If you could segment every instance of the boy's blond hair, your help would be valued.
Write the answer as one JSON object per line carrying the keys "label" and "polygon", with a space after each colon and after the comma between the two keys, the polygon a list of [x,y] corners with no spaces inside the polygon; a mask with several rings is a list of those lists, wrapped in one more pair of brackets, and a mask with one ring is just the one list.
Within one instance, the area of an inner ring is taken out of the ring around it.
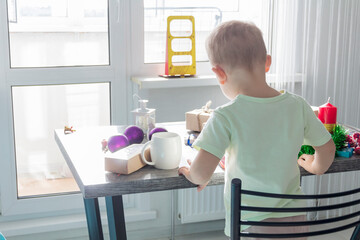
{"label": "boy's blond hair", "polygon": [[231,71],[236,68],[245,68],[250,71],[252,71],[255,64],[260,63],[264,63],[265,65],[267,53],[264,41],[260,29],[253,24],[234,20],[234,21],[225,22],[214,29],[207,39],[206,44],[206,48],[210,61],[214,66],[218,65],[222,67],[226,70]]}

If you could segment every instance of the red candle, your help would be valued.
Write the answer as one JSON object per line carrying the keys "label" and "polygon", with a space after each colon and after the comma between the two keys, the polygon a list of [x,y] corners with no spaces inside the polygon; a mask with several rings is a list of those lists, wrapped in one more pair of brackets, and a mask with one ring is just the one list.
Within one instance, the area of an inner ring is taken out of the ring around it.
{"label": "red candle", "polygon": [[318,117],[324,125],[329,132],[332,132],[334,127],[335,127],[337,114],[337,108],[331,104],[329,103],[330,97],[328,101],[326,104],[325,104],[319,107],[319,110]]}

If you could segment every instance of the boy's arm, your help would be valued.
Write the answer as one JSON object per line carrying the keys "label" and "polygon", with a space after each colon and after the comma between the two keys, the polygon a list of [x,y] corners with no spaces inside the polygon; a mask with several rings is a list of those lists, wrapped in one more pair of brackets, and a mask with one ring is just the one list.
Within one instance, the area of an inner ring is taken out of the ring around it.
{"label": "boy's arm", "polygon": [[200,191],[204,188],[214,172],[220,160],[219,158],[212,154],[202,149],[200,149],[196,157],[191,164],[191,168],[183,167],[178,170],[179,174],[181,174],[185,176],[189,181],[197,185],[199,185],[198,190],[199,191]]}
{"label": "boy's arm", "polygon": [[332,139],[330,139],[326,144],[319,146],[312,146],[315,150],[315,154],[313,156],[304,154],[298,159],[298,164],[306,170],[311,173],[318,175],[324,174],[328,169],[331,165],[334,159],[336,147]]}

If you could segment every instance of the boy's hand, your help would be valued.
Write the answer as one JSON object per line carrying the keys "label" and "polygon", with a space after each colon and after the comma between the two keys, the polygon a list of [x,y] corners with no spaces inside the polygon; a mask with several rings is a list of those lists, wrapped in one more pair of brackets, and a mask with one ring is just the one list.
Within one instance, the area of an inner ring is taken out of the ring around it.
{"label": "boy's hand", "polygon": [[[179,176],[180,175],[184,175],[191,183],[192,181],[190,177],[190,169],[187,167],[185,166],[178,169]],[[203,185],[198,185],[197,190],[199,192],[204,189],[207,185],[207,183]],[[191,167],[191,161],[189,160],[187,160],[188,163]]]}
{"label": "boy's hand", "polygon": [[303,167],[303,168],[309,172],[311,172],[313,161],[314,163],[314,155],[302,154],[297,161],[299,166]]}

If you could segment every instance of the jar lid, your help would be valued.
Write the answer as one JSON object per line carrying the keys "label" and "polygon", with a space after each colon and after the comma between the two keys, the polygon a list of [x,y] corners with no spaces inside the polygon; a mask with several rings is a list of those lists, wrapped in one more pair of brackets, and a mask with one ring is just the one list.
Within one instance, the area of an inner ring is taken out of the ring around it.
{"label": "jar lid", "polygon": [[139,102],[140,109],[143,111],[146,111],[147,110],[146,106],[147,107],[148,100],[142,99],[140,99]]}

